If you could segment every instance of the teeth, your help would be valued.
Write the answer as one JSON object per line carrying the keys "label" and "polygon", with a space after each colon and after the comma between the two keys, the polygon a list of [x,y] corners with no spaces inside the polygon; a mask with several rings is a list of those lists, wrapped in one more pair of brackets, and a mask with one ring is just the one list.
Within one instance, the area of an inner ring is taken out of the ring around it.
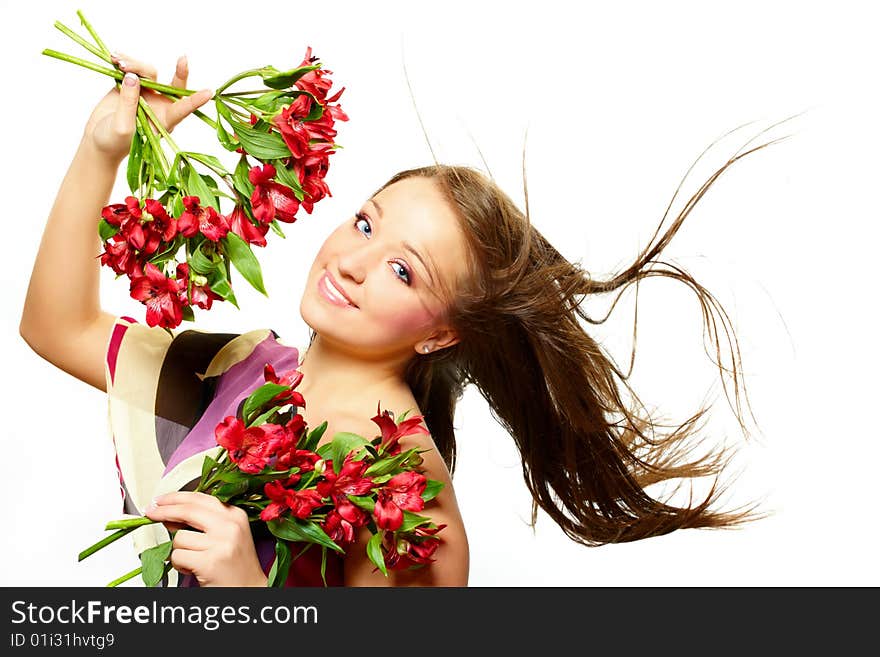
{"label": "teeth", "polygon": [[333,284],[331,280],[327,276],[326,281],[328,289],[342,302],[350,305],[348,301],[339,291]]}

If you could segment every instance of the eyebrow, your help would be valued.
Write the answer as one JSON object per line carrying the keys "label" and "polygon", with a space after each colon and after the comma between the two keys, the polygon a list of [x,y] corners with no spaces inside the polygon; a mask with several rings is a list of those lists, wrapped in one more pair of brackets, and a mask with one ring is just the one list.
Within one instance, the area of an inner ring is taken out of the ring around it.
{"label": "eyebrow", "polygon": [[[420,262],[429,275],[431,284],[435,284],[432,270],[428,266],[423,258],[415,248],[415,247],[407,241],[402,242],[402,246],[413,254]],[[377,201],[371,198],[367,200],[376,207],[379,217],[383,219],[383,210]]]}

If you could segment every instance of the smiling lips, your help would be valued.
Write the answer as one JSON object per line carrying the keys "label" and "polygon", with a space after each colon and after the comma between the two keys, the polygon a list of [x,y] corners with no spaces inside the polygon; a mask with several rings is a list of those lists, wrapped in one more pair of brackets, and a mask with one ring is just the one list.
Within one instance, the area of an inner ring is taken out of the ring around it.
{"label": "smiling lips", "polygon": [[330,274],[325,271],[320,278],[318,282],[318,291],[329,301],[338,306],[349,308],[358,308],[348,297],[342,289],[335,284]]}

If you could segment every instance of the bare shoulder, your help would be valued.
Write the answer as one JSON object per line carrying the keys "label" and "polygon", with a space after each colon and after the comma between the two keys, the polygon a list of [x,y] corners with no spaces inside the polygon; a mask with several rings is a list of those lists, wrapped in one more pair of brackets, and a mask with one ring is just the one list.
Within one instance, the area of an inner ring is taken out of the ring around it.
{"label": "bare shoulder", "polygon": [[[437,535],[442,541],[433,556],[436,562],[420,569],[408,571],[390,571],[387,579],[366,556],[366,544],[372,535],[366,527],[360,528],[345,560],[345,586],[467,586],[469,566],[469,551],[467,537],[449,471],[430,434],[417,433],[400,438],[401,449],[406,450],[417,447],[423,460],[421,470],[427,478],[443,482],[443,487],[437,496],[425,504],[422,514],[429,516],[436,525],[446,525]],[[411,393],[407,390],[393,392],[381,399],[381,410],[391,410],[396,418],[409,409],[408,417],[422,414]],[[366,417],[346,411],[340,421],[352,427],[351,431],[370,438],[379,434],[378,426],[370,419],[376,414],[374,406],[373,412]]]}

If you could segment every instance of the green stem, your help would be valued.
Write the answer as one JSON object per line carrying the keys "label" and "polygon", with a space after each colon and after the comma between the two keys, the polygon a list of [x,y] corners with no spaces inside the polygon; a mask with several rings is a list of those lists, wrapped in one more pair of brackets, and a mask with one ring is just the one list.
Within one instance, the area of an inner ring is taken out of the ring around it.
{"label": "green stem", "polygon": [[106,53],[88,42],[59,21],[55,21],[54,26],[80,45],[93,54],[107,62],[112,63],[110,56]]}
{"label": "green stem", "polygon": [[223,94],[223,98],[228,98],[240,96],[244,96],[257,94],[261,95],[268,92],[267,88],[260,90],[255,90],[235,92],[231,92]]}
{"label": "green stem", "polygon": [[109,50],[101,39],[94,30],[89,22],[84,16],[81,10],[77,10],[77,14],[80,20],[83,25],[91,35],[95,42],[105,53],[109,53]]}
{"label": "green stem", "polygon": [[78,557],[78,561],[82,561],[87,557],[126,535],[132,530],[130,529],[121,529],[108,536],[79,553]]}
{"label": "green stem", "polygon": [[122,583],[131,579],[142,572],[142,566],[141,566],[107,584],[107,587],[115,587]]}
{"label": "green stem", "polygon": [[264,69],[260,68],[261,69],[252,69],[238,74],[227,81],[216,90],[216,95],[220,95],[224,90],[236,82],[245,78],[261,74],[259,73]]}
{"label": "green stem", "polygon": [[107,522],[105,529],[109,530],[114,529],[133,529],[158,522],[147,517],[137,517],[135,518],[129,518]]}
{"label": "green stem", "polygon": [[155,126],[172,148],[175,153],[180,153],[180,150],[170,135],[158,119],[147,101],[146,102],[141,96],[139,99],[139,105],[144,111]]}
{"label": "green stem", "polygon": [[161,147],[161,143],[157,140],[155,135],[150,127],[145,114],[140,107],[137,114],[137,120],[141,131],[145,136],[155,154],[162,160],[158,162],[163,174],[163,179],[167,180],[168,174],[169,164]]}

